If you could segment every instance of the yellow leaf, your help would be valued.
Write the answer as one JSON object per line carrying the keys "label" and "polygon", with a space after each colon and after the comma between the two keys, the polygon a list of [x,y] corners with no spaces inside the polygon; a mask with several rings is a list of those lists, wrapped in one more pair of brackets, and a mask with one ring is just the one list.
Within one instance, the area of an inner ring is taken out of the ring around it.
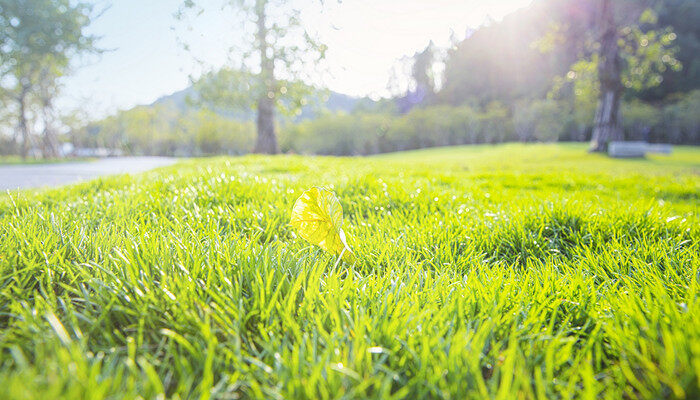
{"label": "yellow leaf", "polygon": [[343,215],[342,206],[333,192],[324,188],[314,187],[303,193],[294,204],[291,217],[291,224],[302,238],[335,255],[341,255],[345,261],[350,263],[354,262],[354,256],[346,241],[345,234],[342,229]]}

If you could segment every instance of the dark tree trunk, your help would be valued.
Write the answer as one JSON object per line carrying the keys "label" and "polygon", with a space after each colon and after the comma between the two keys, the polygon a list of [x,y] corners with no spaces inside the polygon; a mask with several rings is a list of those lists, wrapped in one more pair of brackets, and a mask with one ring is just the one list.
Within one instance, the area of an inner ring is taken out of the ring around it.
{"label": "dark tree trunk", "polygon": [[611,0],[602,0],[601,17],[602,33],[600,54],[598,70],[600,86],[600,95],[596,112],[590,147],[591,152],[602,152],[606,150],[607,143],[612,140],[621,140],[623,136],[619,111],[622,91],[621,77],[621,66],[622,62],[619,53],[617,29]]}
{"label": "dark tree trunk", "polygon": [[275,154],[279,152],[276,136],[274,122],[274,101],[267,96],[262,96],[258,103],[257,116],[257,138],[254,152],[265,154]]}
{"label": "dark tree trunk", "polygon": [[56,92],[53,84],[56,77],[51,71],[50,67],[46,67],[41,70],[39,83],[41,106],[41,115],[44,125],[43,130],[41,151],[44,158],[56,158],[59,156],[58,141],[53,125],[53,97]]}
{"label": "dark tree trunk", "polygon": [[23,85],[20,92],[18,99],[19,105],[19,128],[22,139],[22,145],[21,143],[20,153],[23,160],[26,159],[28,154],[30,141],[30,136],[29,129],[26,112],[26,107],[27,97],[29,89]]}
{"label": "dark tree trunk", "polygon": [[53,106],[50,98],[46,98],[43,100],[42,115],[44,125],[42,149],[42,154],[44,158],[58,158],[59,154],[58,147],[58,141],[54,130],[53,129],[52,112]]}
{"label": "dark tree trunk", "polygon": [[44,130],[42,148],[42,153],[43,157],[47,159],[52,158],[59,158],[59,146],[58,141],[54,132],[52,128],[45,128]]}
{"label": "dark tree trunk", "polygon": [[275,154],[279,152],[275,129],[274,113],[276,92],[275,88],[274,67],[274,56],[268,53],[270,48],[268,43],[266,21],[266,5],[268,0],[256,0],[257,27],[257,39],[261,60],[261,68],[260,75],[261,85],[264,89],[258,101],[257,118],[257,138],[254,153]]}

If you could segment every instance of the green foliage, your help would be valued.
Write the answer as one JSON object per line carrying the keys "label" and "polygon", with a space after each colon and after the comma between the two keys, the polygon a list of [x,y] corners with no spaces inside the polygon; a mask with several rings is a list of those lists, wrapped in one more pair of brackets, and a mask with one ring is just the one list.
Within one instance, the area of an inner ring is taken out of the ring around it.
{"label": "green foliage", "polygon": [[[314,90],[308,85],[301,82],[309,81],[310,71],[316,71],[320,61],[325,58],[326,48],[301,21],[299,5],[292,1],[274,0],[222,0],[218,11],[230,10],[232,19],[231,35],[239,39],[237,44],[244,47],[230,54],[232,64],[220,71],[208,74],[199,80],[199,100],[209,103],[220,109],[258,109],[257,122],[258,138],[254,150],[261,153],[274,154],[279,151],[276,138],[274,111],[275,107],[289,114],[298,115],[304,103]],[[204,1],[185,0],[175,17],[185,19],[189,11],[196,10],[197,16],[205,11]]]}
{"label": "green foliage", "polygon": [[560,99],[568,97],[572,99],[576,107],[591,108],[595,108],[596,103],[599,96],[599,89],[597,72],[598,64],[598,56],[594,53],[589,60],[579,60],[571,66],[568,72],[563,76],[559,76],[554,78],[552,87],[547,97]]}
{"label": "green foliage", "polygon": [[[681,64],[675,57],[678,50],[674,43],[676,35],[669,26],[662,29],[652,29],[657,23],[657,15],[650,9],[646,9],[641,15],[636,24],[631,24],[620,29],[621,37],[619,41],[620,48],[625,67],[621,76],[622,83],[628,90],[628,97],[632,97],[636,93],[660,85],[663,81],[663,73],[670,69],[677,72],[681,70]],[[580,117],[591,115],[599,96],[598,65],[600,61],[598,54],[593,51],[589,56],[584,57],[573,63],[566,74],[554,78],[552,87],[547,97],[552,98],[562,98],[571,97],[575,109],[585,111],[575,116],[576,123],[580,124],[586,122]],[[588,46],[595,49],[601,44],[593,43]]]}
{"label": "green foliage", "polygon": [[551,99],[519,103],[516,107],[513,116],[514,127],[519,141],[557,141],[560,137],[564,137],[568,127],[566,122],[569,117],[564,107],[559,103]]}
{"label": "green foliage", "polygon": [[700,143],[700,90],[695,90],[682,97],[679,101],[668,105],[663,109],[663,127],[657,137],[669,140],[674,143]]}
{"label": "green foliage", "polygon": [[16,144],[14,140],[10,137],[5,135],[0,135],[0,156],[7,156],[17,154],[18,152],[16,148]]}
{"label": "green foliage", "polygon": [[384,139],[391,122],[395,117],[389,114],[327,114],[312,120],[303,121],[297,124],[285,126],[281,129],[281,148],[283,152],[292,152],[304,154],[332,154],[337,155],[374,154],[384,151],[388,151],[386,147],[381,147],[385,143]]}
{"label": "green foliage", "polygon": [[[358,159],[287,156],[193,160],[141,175],[106,178],[57,190],[3,194],[0,201],[0,399],[264,398],[313,399],[390,398],[528,399],[553,398],[698,398],[700,348],[700,242],[698,149],[680,147],[670,156],[654,156],[646,160],[615,160],[586,153],[584,145],[503,145],[441,149]],[[336,258],[295,237],[288,212],[303,190],[313,185],[333,185],[345,213],[344,229],[356,239],[357,265],[335,264]]]}
{"label": "green foliage", "polygon": [[181,131],[181,137],[186,138],[194,136],[195,142],[195,150],[194,154],[199,155],[232,154],[244,154],[248,153],[252,150],[254,141],[254,127],[252,123],[243,123],[221,117],[209,110],[205,109],[194,114],[193,118],[182,117],[181,122],[178,127]]}
{"label": "green foliage", "polygon": [[[483,107],[457,106],[434,106],[414,109],[403,115],[361,112],[352,114],[322,114],[316,118],[295,123],[289,122],[281,126],[280,145],[282,152],[304,154],[347,155],[365,155],[430,147],[518,141],[585,141],[590,133],[595,105],[595,97],[590,97],[586,78],[579,78],[591,64],[580,62],[581,68],[575,66],[576,78],[567,83],[563,90],[576,90],[578,94],[574,98],[551,95],[548,99],[517,102],[511,111],[499,102]],[[245,154],[252,150],[254,139],[254,127],[252,122],[239,122],[208,109],[183,113],[166,105],[157,105],[150,107],[137,107],[72,132],[70,140],[78,147],[102,147],[119,149],[128,154],[155,155],[184,155]],[[699,91],[680,96],[662,107],[637,101],[623,102],[622,109],[625,132],[628,139],[643,139],[655,142],[686,143],[700,143]]]}
{"label": "green foliage", "polygon": [[700,20],[700,2],[693,0],[664,0],[656,2],[654,9],[658,17],[657,26],[664,27],[673,26],[673,32],[677,37],[674,43],[679,48],[675,57],[682,66],[682,70],[667,69],[663,74],[663,83],[653,88],[649,88],[637,94],[642,99],[648,101],[657,101],[675,93],[685,93],[693,90],[700,89],[700,24],[696,23]]}
{"label": "green foliage", "polygon": [[440,106],[414,109],[404,115],[376,114],[330,114],[316,119],[285,127],[282,131],[282,150],[305,154],[355,155],[362,154],[372,154],[439,146],[485,143],[496,143],[514,140],[512,121],[505,106],[497,103],[493,103],[482,109],[463,106],[458,107]]}
{"label": "green foliage", "polygon": [[31,120],[39,121],[44,125],[41,146],[44,157],[54,157],[58,155],[57,143],[53,129],[54,116],[53,104],[59,91],[59,79],[68,73],[73,59],[81,55],[101,52],[95,46],[96,37],[87,33],[86,29],[91,22],[93,6],[85,2],[65,0],[0,0],[0,104],[3,108],[2,114],[12,118],[3,118],[0,123],[10,130],[17,129],[21,142],[21,146],[13,139],[12,148],[17,147],[23,158],[27,156],[30,146],[36,141]]}
{"label": "green foliage", "polygon": [[583,35],[588,18],[588,1],[576,0],[542,0],[511,14],[500,22],[495,22],[479,28],[469,34],[449,52],[445,67],[445,82],[437,100],[452,104],[475,103],[484,105],[495,100],[511,106],[517,101],[544,97],[550,87],[553,78],[565,74],[570,66],[578,59],[584,45]]}
{"label": "green foliage", "polygon": [[53,63],[65,68],[73,55],[86,51],[94,51],[95,36],[85,35],[84,30],[90,22],[92,6],[84,2],[72,2],[68,0],[0,0],[0,44],[0,68],[4,74],[14,70],[25,70],[32,67],[41,68],[37,63],[46,62],[49,57]]}
{"label": "green foliage", "polygon": [[[208,72],[193,82],[192,86],[196,95],[189,99],[192,104],[235,113],[244,112],[256,107],[255,102],[263,89],[257,86],[261,84],[255,74],[230,68],[223,68],[219,70]],[[312,101],[327,95],[326,91],[307,85],[300,81],[292,81],[278,80],[272,87],[268,87],[269,94],[276,99],[277,110],[285,116],[297,116],[301,114],[302,108]]]}
{"label": "green foliage", "polygon": [[[501,22],[489,24],[476,30],[450,51],[446,66],[444,88],[437,97],[439,101],[455,104],[474,102],[483,104],[496,100],[509,105],[542,97],[550,89],[553,80],[555,89],[567,81],[568,74],[581,72],[587,81],[590,71],[595,85],[598,44],[598,0],[543,0],[512,14]],[[656,2],[616,1],[617,18],[620,25],[621,45],[626,66],[623,77],[628,97],[637,97],[643,100],[661,100],[677,92],[686,92],[700,88],[700,29],[696,22],[700,16],[700,2],[693,0],[661,0]],[[645,11],[644,4],[652,4],[652,8]],[[582,63],[594,64],[585,67]]]}
{"label": "green foliage", "polygon": [[227,118],[207,109],[184,113],[165,105],[155,105],[148,107],[139,107],[120,112],[97,123],[89,125],[83,129],[74,130],[71,135],[72,142],[78,147],[103,147],[122,150],[128,154],[145,155],[183,155],[194,156],[218,154],[243,154],[252,151],[254,139],[254,125],[250,122],[240,122]]}
{"label": "green foliage", "polygon": [[624,103],[621,108],[623,124],[626,139],[631,140],[639,140],[648,141],[653,128],[657,128],[661,121],[662,115],[662,111],[648,104],[637,101]]}
{"label": "green foliage", "polygon": [[668,69],[675,71],[680,71],[682,67],[681,63],[676,59],[678,49],[674,42],[677,36],[670,27],[659,29],[643,29],[647,25],[653,25],[657,21],[655,13],[648,9],[640,17],[640,25],[631,25],[623,28],[621,34],[621,48],[626,67],[625,72],[622,76],[622,82],[625,87],[638,91],[657,86],[663,82],[663,73]]}

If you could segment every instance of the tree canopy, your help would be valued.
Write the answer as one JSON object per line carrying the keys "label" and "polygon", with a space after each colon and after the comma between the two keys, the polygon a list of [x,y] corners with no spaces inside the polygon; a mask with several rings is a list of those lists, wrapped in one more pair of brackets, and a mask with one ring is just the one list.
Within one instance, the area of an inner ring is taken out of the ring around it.
{"label": "tree canopy", "polygon": [[[309,65],[317,63],[325,57],[326,46],[320,43],[310,31],[302,24],[299,10],[291,0],[222,0],[222,8],[231,11],[231,26],[236,28],[230,33],[242,38],[242,43],[232,56],[235,65],[221,71],[212,72],[220,79],[200,80],[202,99],[222,105],[227,104],[237,106],[246,105],[257,109],[257,138],[255,151],[262,153],[277,153],[279,149],[276,136],[274,111],[277,106],[286,109],[291,106],[297,109],[305,96],[309,94],[308,86],[287,83],[301,81],[307,78],[310,70]],[[200,13],[205,11],[201,3],[194,0],[185,0],[177,17],[184,20],[190,11],[195,10]],[[212,86],[211,83],[223,83],[222,87]]]}
{"label": "tree canopy", "polygon": [[85,28],[90,24],[93,8],[88,3],[65,0],[0,0],[0,71],[2,91],[15,115],[21,144],[21,154],[26,157],[33,138],[32,130],[37,125],[43,125],[43,143],[39,146],[46,157],[57,154],[56,142],[51,125],[53,118],[53,101],[58,91],[57,80],[69,71],[71,60],[83,53],[99,51],[95,45],[96,37],[85,33]]}
{"label": "tree canopy", "polygon": [[[578,61],[595,62],[600,39],[597,32],[599,0],[541,0],[528,7],[512,13],[500,22],[492,23],[472,31],[450,51],[446,62],[444,86],[437,101],[453,104],[472,103],[486,104],[495,100],[512,105],[520,99],[544,98],[558,77],[574,76],[575,68],[584,69]],[[619,6],[623,3],[629,3],[626,8],[637,7],[638,12],[634,13],[619,10],[622,51],[626,66],[623,76],[626,98],[637,97],[643,100],[658,101],[676,93],[685,93],[700,88],[700,29],[695,22],[700,18],[700,2],[692,0],[663,0],[647,2],[615,2]],[[643,3],[650,7],[638,7]]]}

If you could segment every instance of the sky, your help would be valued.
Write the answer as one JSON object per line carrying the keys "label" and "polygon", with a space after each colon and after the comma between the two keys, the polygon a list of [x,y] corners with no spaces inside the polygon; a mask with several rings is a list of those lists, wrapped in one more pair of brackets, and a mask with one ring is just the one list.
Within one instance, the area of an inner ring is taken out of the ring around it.
{"label": "sky", "polygon": [[[64,80],[63,96],[59,104],[63,111],[78,109],[92,117],[98,117],[141,104],[150,104],[158,98],[188,87],[191,76],[196,76],[204,68],[220,68],[236,55],[228,49],[242,36],[237,17],[228,9],[221,10],[222,0],[200,0],[207,12],[182,22],[173,17],[183,0],[92,0],[96,10],[103,12],[89,27],[88,32],[101,37],[97,45],[106,50],[101,56],[78,60],[73,74]],[[328,47],[321,83],[332,90],[354,96],[386,97],[390,71],[400,58],[422,49],[432,40],[440,46],[449,46],[452,31],[458,37],[463,37],[467,29],[477,27],[489,20],[499,20],[512,11],[529,5],[533,0],[343,0],[340,4],[327,0],[322,8],[316,0],[297,0],[303,10],[301,19]],[[186,42],[192,50],[184,51],[181,42]]]}

